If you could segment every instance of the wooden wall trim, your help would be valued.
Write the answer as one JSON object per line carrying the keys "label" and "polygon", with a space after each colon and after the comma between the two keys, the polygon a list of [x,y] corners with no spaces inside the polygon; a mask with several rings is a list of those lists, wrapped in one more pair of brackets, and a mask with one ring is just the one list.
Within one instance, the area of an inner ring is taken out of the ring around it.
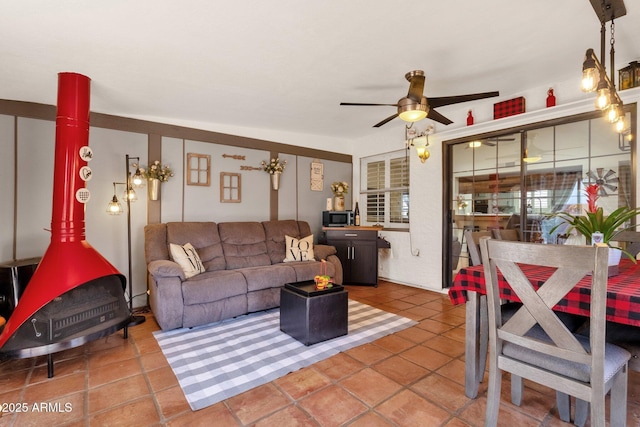
{"label": "wooden wall trim", "polygon": [[[99,113],[90,112],[90,126],[116,130],[147,134],[154,134],[169,137],[241,147],[245,148],[275,152],[347,163],[353,163],[351,155],[269,141],[186,127],[130,118]],[[0,114],[54,121],[56,116],[56,107],[52,105],[20,101],[4,100],[0,99]]]}
{"label": "wooden wall trim", "polygon": [[[148,134],[148,150],[147,157],[150,163],[156,160],[162,161],[161,155],[162,149],[162,137],[157,134]],[[159,200],[155,201],[147,199],[147,224],[156,224],[161,222],[161,203],[162,191],[161,189]]]}

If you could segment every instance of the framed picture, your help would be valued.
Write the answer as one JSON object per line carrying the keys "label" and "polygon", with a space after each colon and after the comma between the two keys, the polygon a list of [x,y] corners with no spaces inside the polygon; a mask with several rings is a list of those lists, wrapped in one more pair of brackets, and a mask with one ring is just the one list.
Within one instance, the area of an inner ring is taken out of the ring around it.
{"label": "framed picture", "polygon": [[237,173],[221,172],[220,175],[220,203],[241,203],[241,174]]}
{"label": "framed picture", "polygon": [[210,175],[211,157],[210,155],[191,153],[187,153],[187,185],[204,186],[210,186]]}
{"label": "framed picture", "polygon": [[318,159],[314,159],[311,164],[310,171],[310,189],[313,191],[323,191],[323,165]]}

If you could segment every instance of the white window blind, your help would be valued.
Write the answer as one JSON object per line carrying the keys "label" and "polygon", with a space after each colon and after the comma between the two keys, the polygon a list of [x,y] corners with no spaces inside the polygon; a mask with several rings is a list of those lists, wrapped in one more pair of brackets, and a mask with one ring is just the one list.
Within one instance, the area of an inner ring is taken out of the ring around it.
{"label": "white window blind", "polygon": [[366,206],[364,218],[364,223],[370,225],[382,225],[386,227],[407,228],[409,223],[409,161],[404,150],[396,152],[374,156],[361,159],[361,182],[367,185],[361,195],[366,199]]}

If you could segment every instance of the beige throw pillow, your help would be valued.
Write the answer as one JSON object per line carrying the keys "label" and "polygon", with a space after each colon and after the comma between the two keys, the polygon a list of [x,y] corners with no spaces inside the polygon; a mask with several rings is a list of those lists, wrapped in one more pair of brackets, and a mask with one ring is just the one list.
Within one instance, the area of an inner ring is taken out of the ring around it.
{"label": "beige throw pillow", "polygon": [[206,271],[195,248],[189,243],[188,243],[183,246],[175,244],[170,244],[170,251],[172,259],[182,267],[186,278],[189,278]]}
{"label": "beige throw pillow", "polygon": [[313,240],[313,235],[310,235],[302,239],[298,239],[285,235],[285,240],[286,248],[285,247],[286,258],[282,261],[286,262],[301,261],[314,261]]}

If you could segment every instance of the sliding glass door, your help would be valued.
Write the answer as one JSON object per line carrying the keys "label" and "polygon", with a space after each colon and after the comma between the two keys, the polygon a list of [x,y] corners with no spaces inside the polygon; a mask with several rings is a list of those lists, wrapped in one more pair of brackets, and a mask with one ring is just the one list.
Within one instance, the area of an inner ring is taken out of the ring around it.
{"label": "sliding glass door", "polygon": [[553,230],[558,223],[558,218],[551,218],[550,214],[560,211],[582,213],[585,207],[584,187],[595,182],[600,185],[599,206],[603,207],[606,214],[621,206],[635,206],[635,170],[633,166],[635,157],[635,115],[635,104],[627,107],[628,130],[622,134],[616,133],[610,124],[598,114],[586,114],[561,120],[490,134],[445,142],[445,175],[449,179],[445,185],[446,199],[445,231],[443,248],[448,256],[443,266],[446,287],[460,268],[470,265],[465,230],[488,231],[495,229],[514,229],[522,241],[551,244],[561,243],[571,236],[565,235],[566,227],[561,226]]}

